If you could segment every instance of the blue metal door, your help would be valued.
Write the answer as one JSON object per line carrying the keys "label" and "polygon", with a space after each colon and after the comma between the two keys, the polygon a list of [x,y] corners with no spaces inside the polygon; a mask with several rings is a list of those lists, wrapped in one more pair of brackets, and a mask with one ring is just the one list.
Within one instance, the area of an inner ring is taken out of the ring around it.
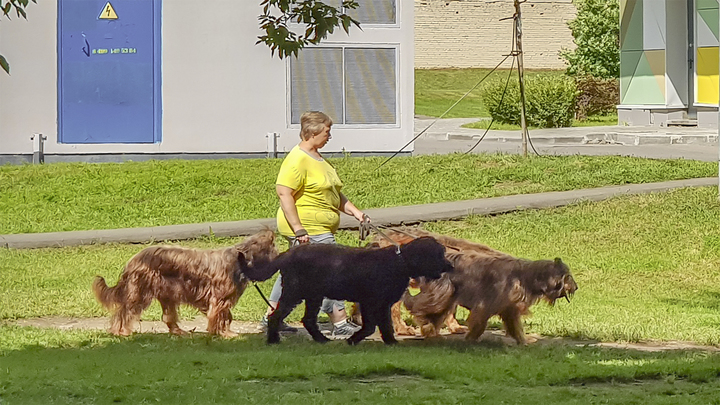
{"label": "blue metal door", "polygon": [[161,141],[160,6],[162,0],[58,0],[58,56],[59,60],[58,91],[58,135],[60,143],[152,143]]}

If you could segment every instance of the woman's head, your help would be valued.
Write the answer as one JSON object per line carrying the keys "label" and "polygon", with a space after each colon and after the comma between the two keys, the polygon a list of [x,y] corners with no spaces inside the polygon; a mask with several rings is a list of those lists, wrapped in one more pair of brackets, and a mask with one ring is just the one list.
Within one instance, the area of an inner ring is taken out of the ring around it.
{"label": "woman's head", "polygon": [[329,116],[322,112],[316,111],[305,112],[300,118],[301,128],[300,136],[302,140],[307,140],[320,133],[327,127],[331,127],[333,123],[332,119]]}

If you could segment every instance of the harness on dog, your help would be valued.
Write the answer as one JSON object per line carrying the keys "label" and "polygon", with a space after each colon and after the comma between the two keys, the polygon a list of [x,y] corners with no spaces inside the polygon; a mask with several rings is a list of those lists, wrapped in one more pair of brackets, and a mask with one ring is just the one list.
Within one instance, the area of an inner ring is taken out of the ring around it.
{"label": "harness on dog", "polygon": [[400,255],[401,251],[398,243],[390,238],[385,234],[376,226],[370,222],[369,215],[365,214],[360,224],[359,229],[359,236],[360,240],[365,240],[370,234],[371,230],[376,232],[379,235],[393,244],[396,248],[396,254]]}

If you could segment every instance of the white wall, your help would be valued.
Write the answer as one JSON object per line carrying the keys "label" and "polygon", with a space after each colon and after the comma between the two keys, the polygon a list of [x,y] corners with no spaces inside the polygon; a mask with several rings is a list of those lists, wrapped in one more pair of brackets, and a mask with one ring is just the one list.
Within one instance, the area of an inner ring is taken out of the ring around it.
{"label": "white wall", "polygon": [[[33,154],[31,134],[40,132],[48,137],[45,147],[45,154],[160,153],[264,153],[267,149],[266,133],[280,132],[279,150],[288,150],[299,141],[299,128],[289,124],[287,92],[289,87],[287,61],[272,56],[265,45],[254,45],[260,32],[257,17],[260,13],[260,0],[217,0],[199,3],[194,0],[164,0],[162,6],[162,75],[163,131],[161,144],[57,144],[57,0],[44,0],[28,6],[28,21],[14,20],[0,22],[0,52],[10,60],[12,76],[0,72],[0,155]],[[413,0],[398,0],[398,25],[388,27],[368,26],[362,31],[352,28],[350,37],[341,30],[330,37],[323,46],[351,43],[399,45],[399,125],[369,127],[334,125],[333,138],[323,151],[378,152],[395,152],[413,137],[414,84],[413,61]]]}

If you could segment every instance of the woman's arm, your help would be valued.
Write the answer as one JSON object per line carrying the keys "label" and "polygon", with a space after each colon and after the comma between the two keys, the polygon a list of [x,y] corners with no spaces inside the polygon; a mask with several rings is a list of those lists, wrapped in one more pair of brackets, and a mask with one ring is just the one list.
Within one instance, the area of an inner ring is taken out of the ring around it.
{"label": "woman's arm", "polygon": [[287,221],[300,243],[305,243],[309,242],[309,237],[302,224],[301,223],[295,202],[294,195],[293,197],[294,190],[289,187],[280,185],[276,185],[276,192],[279,198],[281,208],[285,216]]}
{"label": "woman's arm", "polygon": [[347,198],[344,194],[340,193],[341,200],[340,203],[340,208],[339,206],[340,211],[348,215],[355,217],[358,221],[362,221],[365,214],[360,210],[351,202]]}

